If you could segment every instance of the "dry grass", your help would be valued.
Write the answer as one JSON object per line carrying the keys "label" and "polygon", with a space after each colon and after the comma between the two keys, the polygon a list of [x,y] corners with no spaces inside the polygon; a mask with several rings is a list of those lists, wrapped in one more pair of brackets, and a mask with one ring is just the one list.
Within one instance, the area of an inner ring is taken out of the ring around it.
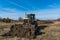
{"label": "dry grass", "polygon": [[[52,24],[54,25],[46,24],[49,26],[43,30],[40,31],[44,32],[46,33],[42,35],[38,35],[36,39],[33,40],[60,40],[60,23],[56,23],[58,24]],[[14,39],[15,40],[15,38],[6,38],[0,37],[0,40],[10,40],[8,39],[13,40]],[[12,23],[7,23],[9,24],[4,24],[5,25],[9,28],[10,28],[11,24]],[[0,35],[1,33],[2,32],[3,32],[1,28],[0,30]],[[4,32],[9,32],[6,30],[4,30]],[[1,26],[1,24],[4,25],[2,24],[4,23],[0,23]],[[26,40],[28,39],[23,39]],[[13,24],[14,24],[14,23],[13,22]]]}

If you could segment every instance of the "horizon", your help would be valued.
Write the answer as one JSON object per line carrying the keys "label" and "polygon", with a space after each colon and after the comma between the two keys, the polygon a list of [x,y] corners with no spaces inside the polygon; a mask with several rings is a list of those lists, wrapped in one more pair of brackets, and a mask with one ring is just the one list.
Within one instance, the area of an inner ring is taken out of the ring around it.
{"label": "horizon", "polygon": [[[31,13],[36,14],[36,18],[42,20],[49,20],[50,19],[51,20],[60,18],[60,0],[0,0],[0,17],[4,18],[8,18],[7,17],[15,20],[19,18],[20,17],[25,18],[25,16],[26,18],[25,13],[30,14]],[[38,2],[38,3],[37,4],[37,2]]]}

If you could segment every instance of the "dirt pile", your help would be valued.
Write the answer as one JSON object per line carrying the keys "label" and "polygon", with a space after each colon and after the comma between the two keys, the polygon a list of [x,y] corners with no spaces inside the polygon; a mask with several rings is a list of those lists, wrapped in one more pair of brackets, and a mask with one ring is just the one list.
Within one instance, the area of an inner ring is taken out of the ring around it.
{"label": "dirt pile", "polygon": [[29,27],[29,25],[25,26],[27,25],[16,24],[14,25],[12,25],[9,32],[4,34],[3,36],[7,36],[16,37],[14,36],[21,37],[30,38],[34,38],[35,36],[35,29],[33,27]]}

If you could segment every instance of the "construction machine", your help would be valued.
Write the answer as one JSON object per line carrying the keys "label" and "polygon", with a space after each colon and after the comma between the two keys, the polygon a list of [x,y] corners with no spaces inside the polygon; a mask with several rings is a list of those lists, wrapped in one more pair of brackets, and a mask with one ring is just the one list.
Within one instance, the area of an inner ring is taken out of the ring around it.
{"label": "construction machine", "polygon": [[4,36],[8,35],[14,37],[15,36],[20,37],[31,38],[29,39],[34,38],[36,38],[37,34],[40,32],[37,21],[36,22],[35,14],[27,14],[27,17],[23,19],[23,24],[18,24],[12,25],[9,32],[3,35],[6,35]]}
{"label": "construction machine", "polygon": [[32,35],[32,38],[36,37],[37,34],[36,33],[38,26],[37,19],[36,21],[35,14],[27,14],[27,17],[23,19],[23,24],[24,26],[23,27],[27,29],[30,29],[30,38]]}
{"label": "construction machine", "polygon": [[22,20],[24,21],[23,25],[30,24],[30,25],[34,25],[35,29],[34,27],[35,30],[37,26],[38,26],[37,21],[35,17],[35,14],[27,14],[27,17]]}

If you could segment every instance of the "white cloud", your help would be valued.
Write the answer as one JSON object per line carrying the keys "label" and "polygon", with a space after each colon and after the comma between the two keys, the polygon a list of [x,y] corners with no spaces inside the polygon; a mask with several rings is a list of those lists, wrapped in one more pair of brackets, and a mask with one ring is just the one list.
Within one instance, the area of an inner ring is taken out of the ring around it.
{"label": "white cloud", "polygon": [[25,7],[14,2],[7,0],[6,1],[8,2],[21,8],[28,10],[29,9]]}
{"label": "white cloud", "polygon": [[[28,11],[27,14],[30,13],[35,13],[36,14],[36,18],[43,19],[56,19],[60,17],[60,8],[53,8],[51,9],[45,9],[33,11]],[[25,17],[25,13],[26,12],[22,11],[12,8],[4,8],[0,9],[0,17],[6,17],[4,18],[8,17],[12,19],[18,19],[20,17]],[[5,10],[5,11],[4,12],[4,10]]]}
{"label": "white cloud", "polygon": [[20,17],[24,17],[24,11],[20,11],[16,9],[8,8],[2,8],[0,11],[0,17],[7,18],[8,17],[12,19],[18,19]]}
{"label": "white cloud", "polygon": [[34,11],[34,12],[37,16],[37,18],[42,19],[55,19],[60,18],[60,8],[55,8],[51,9],[46,9]]}

